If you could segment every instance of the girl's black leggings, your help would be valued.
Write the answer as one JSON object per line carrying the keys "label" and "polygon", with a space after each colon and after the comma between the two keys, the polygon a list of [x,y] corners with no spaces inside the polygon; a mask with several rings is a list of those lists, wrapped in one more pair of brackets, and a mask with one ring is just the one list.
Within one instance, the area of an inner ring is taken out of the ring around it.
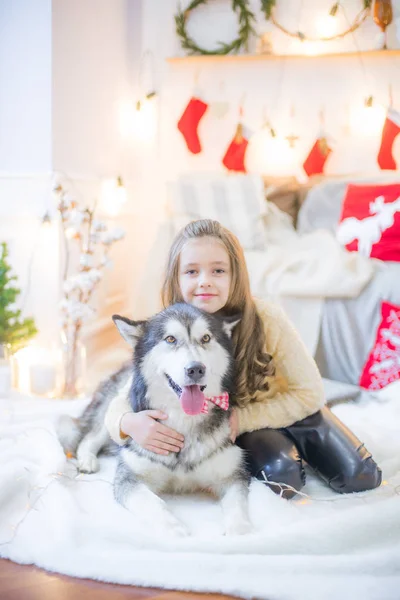
{"label": "girl's black leggings", "polygon": [[237,440],[237,444],[246,451],[247,462],[252,475],[261,480],[275,483],[268,484],[274,491],[289,499],[305,485],[304,460],[334,490],[339,493],[359,492],[376,488],[380,485],[382,478],[381,470],[374,461],[362,442],[326,407],[323,409],[304,419],[282,429],[265,429],[243,434]]}

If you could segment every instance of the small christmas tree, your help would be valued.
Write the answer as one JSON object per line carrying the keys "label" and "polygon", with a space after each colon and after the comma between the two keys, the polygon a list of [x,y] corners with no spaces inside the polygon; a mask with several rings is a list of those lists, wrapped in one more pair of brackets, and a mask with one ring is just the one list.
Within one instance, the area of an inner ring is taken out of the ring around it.
{"label": "small christmas tree", "polygon": [[34,322],[32,318],[27,318],[20,321],[21,313],[20,309],[13,310],[12,306],[20,293],[19,289],[12,287],[11,282],[18,280],[15,275],[10,274],[11,267],[6,260],[8,256],[7,243],[1,243],[0,258],[0,344],[8,345],[11,349],[11,351],[15,351],[24,346],[29,339],[34,336],[37,332]]}

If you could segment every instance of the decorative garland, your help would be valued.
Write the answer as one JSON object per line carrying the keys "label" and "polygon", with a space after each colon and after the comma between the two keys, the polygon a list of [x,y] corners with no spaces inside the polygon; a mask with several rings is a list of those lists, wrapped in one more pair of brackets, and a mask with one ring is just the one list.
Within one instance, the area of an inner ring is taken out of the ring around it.
{"label": "decorative garland", "polygon": [[[207,50],[198,46],[193,39],[189,37],[186,31],[186,24],[191,12],[199,6],[207,4],[208,0],[193,0],[185,10],[180,10],[175,16],[176,32],[181,41],[181,46],[190,54],[213,55],[225,55],[231,52],[237,53],[243,46],[247,48],[247,43],[250,35],[255,33],[252,23],[255,21],[254,15],[249,8],[249,0],[232,0],[232,10],[239,13],[239,30],[238,37],[230,43],[224,43],[220,42],[218,48],[213,50]],[[368,16],[372,5],[372,0],[363,0],[363,7],[346,30],[331,36],[325,37],[309,37],[300,31],[292,32],[287,29],[277,21],[274,14],[274,10],[276,6],[276,0],[261,0],[261,9],[267,21],[271,21],[278,29],[288,36],[299,39],[302,41],[330,41],[342,38],[358,29]],[[331,16],[335,15],[340,6],[340,2],[335,2],[332,7],[330,12]]]}
{"label": "decorative garland", "polygon": [[181,46],[190,54],[213,55],[225,55],[231,52],[237,53],[242,46],[247,47],[247,43],[250,35],[255,33],[252,23],[255,19],[254,14],[250,11],[248,0],[232,0],[232,7],[233,11],[238,12],[239,22],[239,28],[238,37],[230,43],[225,43],[219,42],[219,47],[214,50],[207,50],[198,46],[193,39],[189,37],[186,31],[186,24],[191,12],[199,6],[207,4],[208,0],[193,0],[184,11],[180,10],[175,16],[176,32],[181,41]]}
{"label": "decorative garland", "polygon": [[[345,30],[337,34],[327,37],[313,38],[306,36],[302,31],[291,32],[279,23],[274,16],[274,9],[276,5],[276,0],[261,0],[261,9],[266,19],[271,21],[275,26],[288,36],[299,39],[302,41],[330,41],[342,38],[356,30],[366,19],[369,14],[372,3],[372,0],[363,0],[363,8],[357,15],[353,23]],[[334,17],[340,5],[340,2],[335,2],[332,7],[330,13]]]}

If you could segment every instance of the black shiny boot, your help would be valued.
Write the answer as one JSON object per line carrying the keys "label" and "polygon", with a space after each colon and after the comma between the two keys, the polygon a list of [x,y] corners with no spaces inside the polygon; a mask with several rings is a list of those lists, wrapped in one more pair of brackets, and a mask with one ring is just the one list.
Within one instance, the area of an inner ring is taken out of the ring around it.
{"label": "black shiny boot", "polygon": [[241,435],[236,442],[239,446],[245,450],[248,467],[251,475],[262,481],[268,482],[267,485],[276,493],[287,499],[291,498],[305,485],[305,473],[300,455],[295,444],[282,430],[263,429]]}
{"label": "black shiny boot", "polygon": [[373,489],[380,486],[382,479],[382,473],[363,443],[332,413],[328,407],[324,407],[322,410],[284,429],[296,445],[301,455],[332,489],[339,493],[359,492]]}
{"label": "black shiny boot", "polygon": [[379,486],[382,480],[382,473],[363,443],[332,413],[327,406],[314,414],[285,428],[279,429],[264,429],[244,434],[239,437],[236,443],[246,451],[246,459],[251,475],[263,481],[267,481],[270,488],[287,499],[291,498],[305,485],[305,474],[302,459],[334,490],[339,493],[359,492],[373,489]]}

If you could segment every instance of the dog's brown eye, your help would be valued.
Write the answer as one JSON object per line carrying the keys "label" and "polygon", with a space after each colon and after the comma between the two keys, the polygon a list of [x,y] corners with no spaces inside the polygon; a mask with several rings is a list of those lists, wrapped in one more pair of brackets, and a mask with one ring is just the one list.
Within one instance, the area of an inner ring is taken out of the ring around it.
{"label": "dog's brown eye", "polygon": [[206,334],[202,337],[202,343],[209,343],[211,339],[210,335]]}
{"label": "dog's brown eye", "polygon": [[174,344],[176,342],[176,338],[174,336],[170,335],[166,337],[165,340],[168,344]]}

